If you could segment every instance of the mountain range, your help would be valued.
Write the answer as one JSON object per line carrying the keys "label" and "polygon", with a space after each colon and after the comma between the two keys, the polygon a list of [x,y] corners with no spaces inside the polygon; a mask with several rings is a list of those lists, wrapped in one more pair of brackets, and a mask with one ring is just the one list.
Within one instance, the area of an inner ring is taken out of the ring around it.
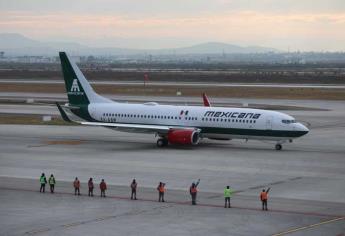
{"label": "mountain range", "polygon": [[93,55],[97,56],[124,55],[135,55],[144,54],[161,55],[174,54],[178,55],[189,54],[202,54],[243,53],[243,54],[250,53],[257,53],[278,52],[278,49],[257,46],[243,47],[226,43],[210,42],[199,44],[193,46],[176,48],[158,49],[135,49],[111,47],[91,47],[77,43],[71,42],[43,42],[31,39],[20,34],[1,33],[0,36],[0,51],[4,51],[5,55],[14,56],[50,56],[57,55],[57,51],[67,51],[72,54],[77,55]]}

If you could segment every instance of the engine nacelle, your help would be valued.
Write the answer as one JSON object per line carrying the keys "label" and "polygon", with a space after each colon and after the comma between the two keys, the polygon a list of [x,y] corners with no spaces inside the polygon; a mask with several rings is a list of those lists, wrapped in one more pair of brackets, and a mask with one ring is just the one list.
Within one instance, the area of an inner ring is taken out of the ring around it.
{"label": "engine nacelle", "polygon": [[197,145],[199,142],[200,138],[199,131],[191,129],[177,129],[175,130],[170,130],[168,133],[167,138],[169,142],[169,143],[173,144],[186,145]]}

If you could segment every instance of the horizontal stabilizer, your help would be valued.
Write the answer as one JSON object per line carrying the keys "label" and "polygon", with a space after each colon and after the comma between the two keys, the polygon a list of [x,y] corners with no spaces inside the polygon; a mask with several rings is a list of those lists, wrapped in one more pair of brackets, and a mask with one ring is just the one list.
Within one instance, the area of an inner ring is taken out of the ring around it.
{"label": "horizontal stabilizer", "polygon": [[57,106],[62,118],[63,118],[64,121],[68,122],[72,122],[69,118],[66,113],[58,103],[56,103]]}

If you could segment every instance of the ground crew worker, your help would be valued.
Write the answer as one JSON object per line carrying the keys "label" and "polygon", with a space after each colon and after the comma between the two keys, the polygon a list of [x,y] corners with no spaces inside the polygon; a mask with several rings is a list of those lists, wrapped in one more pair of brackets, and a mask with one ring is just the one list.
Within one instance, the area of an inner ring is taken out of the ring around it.
{"label": "ground crew worker", "polygon": [[262,210],[267,210],[265,211],[269,210],[267,208],[268,194],[270,190],[270,189],[269,187],[266,191],[264,188],[260,194],[260,199],[262,203]]}
{"label": "ground crew worker", "polygon": [[157,188],[157,190],[159,194],[159,202],[165,202],[164,198],[165,188],[165,183],[159,182],[159,184]]}
{"label": "ground crew worker", "polygon": [[93,180],[91,177],[88,182],[88,187],[89,191],[88,192],[88,196],[94,197],[93,196],[93,191],[94,187]]}
{"label": "ground crew worker", "polygon": [[40,188],[40,192],[46,193],[45,192],[45,185],[47,182],[46,178],[44,173],[42,173],[40,179],[40,184],[41,184]]}
{"label": "ground crew worker", "polygon": [[80,193],[80,182],[78,178],[76,176],[74,183],[73,181],[73,185],[75,190],[75,195],[77,195],[77,192],[79,197]]}
{"label": "ground crew worker", "polygon": [[105,191],[107,188],[107,186],[103,178],[100,184],[101,196],[102,197],[106,197],[105,192]]}
{"label": "ground crew worker", "polygon": [[134,178],[130,186],[131,188],[131,200],[137,200],[136,195],[137,183],[135,179]]}
{"label": "ground crew worker", "polygon": [[198,184],[200,183],[200,179],[198,179],[197,183],[195,183],[193,182],[189,189],[192,200],[192,205],[196,205],[197,189]]}
{"label": "ground crew worker", "polygon": [[230,198],[232,197],[233,191],[230,187],[231,186],[227,186],[224,190],[225,205],[224,208],[231,208]]}
{"label": "ground crew worker", "polygon": [[51,193],[54,193],[55,185],[56,182],[54,177],[52,173],[48,180],[49,186],[50,184],[50,189]]}

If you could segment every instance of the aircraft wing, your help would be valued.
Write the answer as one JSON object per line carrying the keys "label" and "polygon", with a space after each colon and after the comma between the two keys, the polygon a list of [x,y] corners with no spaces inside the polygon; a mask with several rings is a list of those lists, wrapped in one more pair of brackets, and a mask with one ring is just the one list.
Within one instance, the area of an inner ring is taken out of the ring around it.
{"label": "aircraft wing", "polygon": [[192,130],[190,129],[194,130],[197,128],[192,127],[174,126],[154,125],[137,124],[119,123],[114,123],[94,122],[80,122],[80,124],[84,125],[95,126],[99,126],[108,128],[117,129],[120,131],[134,132],[153,133],[157,133],[166,134],[171,130],[175,129],[182,130],[180,129]]}
{"label": "aircraft wing", "polygon": [[177,129],[180,130],[199,130],[198,128],[192,127],[177,126],[157,125],[136,124],[124,123],[117,123],[97,122],[79,121],[70,119],[66,113],[63,108],[69,108],[71,107],[62,106],[57,103],[56,104],[57,106],[63,119],[67,122],[74,122],[83,125],[104,127],[114,129],[121,131],[132,132],[151,133],[155,133],[166,134],[171,130]]}

